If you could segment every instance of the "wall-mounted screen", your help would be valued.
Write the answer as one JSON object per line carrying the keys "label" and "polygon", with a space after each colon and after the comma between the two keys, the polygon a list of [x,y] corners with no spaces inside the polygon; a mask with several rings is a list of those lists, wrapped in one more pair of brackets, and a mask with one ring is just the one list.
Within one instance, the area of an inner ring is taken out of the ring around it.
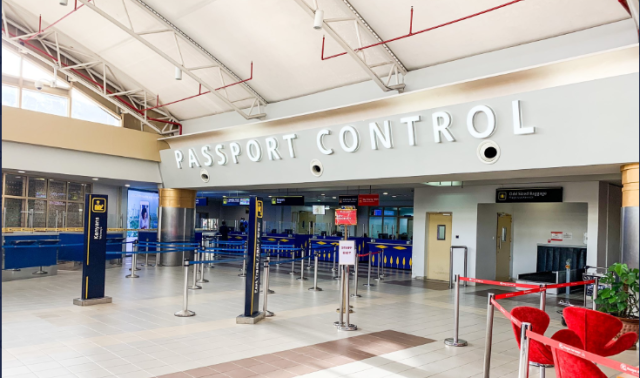
{"label": "wall-mounted screen", "polygon": [[313,214],[318,215],[324,215],[325,213],[325,206],[323,205],[313,205]]}
{"label": "wall-mounted screen", "polygon": [[[136,230],[157,229],[158,225],[158,211],[159,197],[157,192],[133,190],[128,190],[127,207],[127,217],[126,228],[130,230],[132,229]],[[138,236],[138,231],[127,231],[127,241],[136,241]],[[131,251],[131,244],[127,244],[127,251]]]}
{"label": "wall-mounted screen", "polygon": [[271,198],[271,204],[277,206],[304,206],[304,196],[275,196]]}

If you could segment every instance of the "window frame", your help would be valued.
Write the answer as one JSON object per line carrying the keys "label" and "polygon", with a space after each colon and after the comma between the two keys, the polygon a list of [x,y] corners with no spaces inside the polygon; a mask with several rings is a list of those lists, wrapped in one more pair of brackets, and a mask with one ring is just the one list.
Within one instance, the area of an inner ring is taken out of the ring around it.
{"label": "window frame", "polygon": [[86,97],[95,104],[115,118],[120,120],[119,125],[116,126],[99,122],[81,120],[84,121],[114,127],[124,127],[124,117],[93,98],[80,86],[76,86],[74,82],[67,82],[59,72],[56,79],[57,81],[64,80],[66,85],[70,85],[68,89],[56,87],[55,89],[45,84],[40,90],[35,90],[35,80],[23,78],[23,66],[26,61],[48,72],[48,68],[42,66],[36,61],[25,56],[17,51],[10,45],[3,43],[2,48],[10,51],[17,55],[20,59],[19,68],[19,77],[2,73],[2,84],[18,88],[18,104],[17,108],[23,109],[22,97],[23,93],[23,89],[30,90],[67,98],[67,107],[65,116],[69,118],[80,120],[71,116],[73,103],[72,90],[77,90],[82,95]]}

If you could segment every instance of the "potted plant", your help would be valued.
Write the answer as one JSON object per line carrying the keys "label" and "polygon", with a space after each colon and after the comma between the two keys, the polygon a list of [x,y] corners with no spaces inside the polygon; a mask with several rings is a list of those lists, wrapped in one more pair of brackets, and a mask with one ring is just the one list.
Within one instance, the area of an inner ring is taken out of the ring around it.
{"label": "potted plant", "polygon": [[598,290],[598,295],[596,301],[598,310],[602,312],[608,313],[619,318],[623,323],[623,327],[620,334],[628,332],[634,332],[638,334],[639,330],[639,322],[638,318],[639,310],[639,269],[630,269],[626,264],[616,263],[608,268],[607,273],[599,282],[608,286],[603,289]]}

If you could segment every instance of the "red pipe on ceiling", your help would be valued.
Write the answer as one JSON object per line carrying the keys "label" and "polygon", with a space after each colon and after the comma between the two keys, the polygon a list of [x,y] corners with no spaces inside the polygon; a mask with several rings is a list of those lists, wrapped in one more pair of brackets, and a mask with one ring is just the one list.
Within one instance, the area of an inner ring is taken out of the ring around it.
{"label": "red pipe on ceiling", "polygon": [[[164,104],[159,104],[159,98],[158,101],[158,105],[144,109],[143,111],[156,109],[164,107],[194,98],[207,94],[211,93],[211,91],[201,92],[202,85],[200,83],[199,89],[199,93],[195,95],[191,96],[178,100]],[[216,91],[223,89],[243,83],[253,79],[253,62],[251,62],[250,75],[248,79],[243,80],[233,83],[214,89]]]}
{"label": "red pipe on ceiling", "polygon": [[[432,27],[415,32],[412,32],[413,14],[413,7],[411,8],[410,27],[409,34],[361,47],[355,49],[352,51],[356,52],[392,42],[417,35],[423,33],[460,22],[469,19],[518,3],[525,0],[514,0],[507,3],[491,8],[454,20]],[[324,50],[325,38],[323,35],[322,52],[321,58],[324,60],[330,59],[347,54],[347,51],[326,57],[324,55]]]}
{"label": "red pipe on ceiling", "polygon": [[[77,5],[77,0],[76,1],[75,6],[73,10],[65,15],[61,18],[51,24],[44,29],[42,29],[42,18],[40,14],[39,20],[39,24],[38,33],[36,33],[26,39],[25,42],[30,40],[39,35],[43,33],[47,30],[54,26],[58,23],[64,19],[84,6],[84,4],[81,4],[79,8]],[[92,0],[88,0],[89,2]]]}

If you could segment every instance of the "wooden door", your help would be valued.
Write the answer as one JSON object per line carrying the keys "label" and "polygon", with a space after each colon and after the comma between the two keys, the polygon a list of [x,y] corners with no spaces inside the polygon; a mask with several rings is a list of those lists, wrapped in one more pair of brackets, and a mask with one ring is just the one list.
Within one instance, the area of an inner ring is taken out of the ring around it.
{"label": "wooden door", "polygon": [[450,258],[450,254],[452,230],[452,213],[430,213],[428,216],[428,233],[427,252],[427,279],[449,281]]}

